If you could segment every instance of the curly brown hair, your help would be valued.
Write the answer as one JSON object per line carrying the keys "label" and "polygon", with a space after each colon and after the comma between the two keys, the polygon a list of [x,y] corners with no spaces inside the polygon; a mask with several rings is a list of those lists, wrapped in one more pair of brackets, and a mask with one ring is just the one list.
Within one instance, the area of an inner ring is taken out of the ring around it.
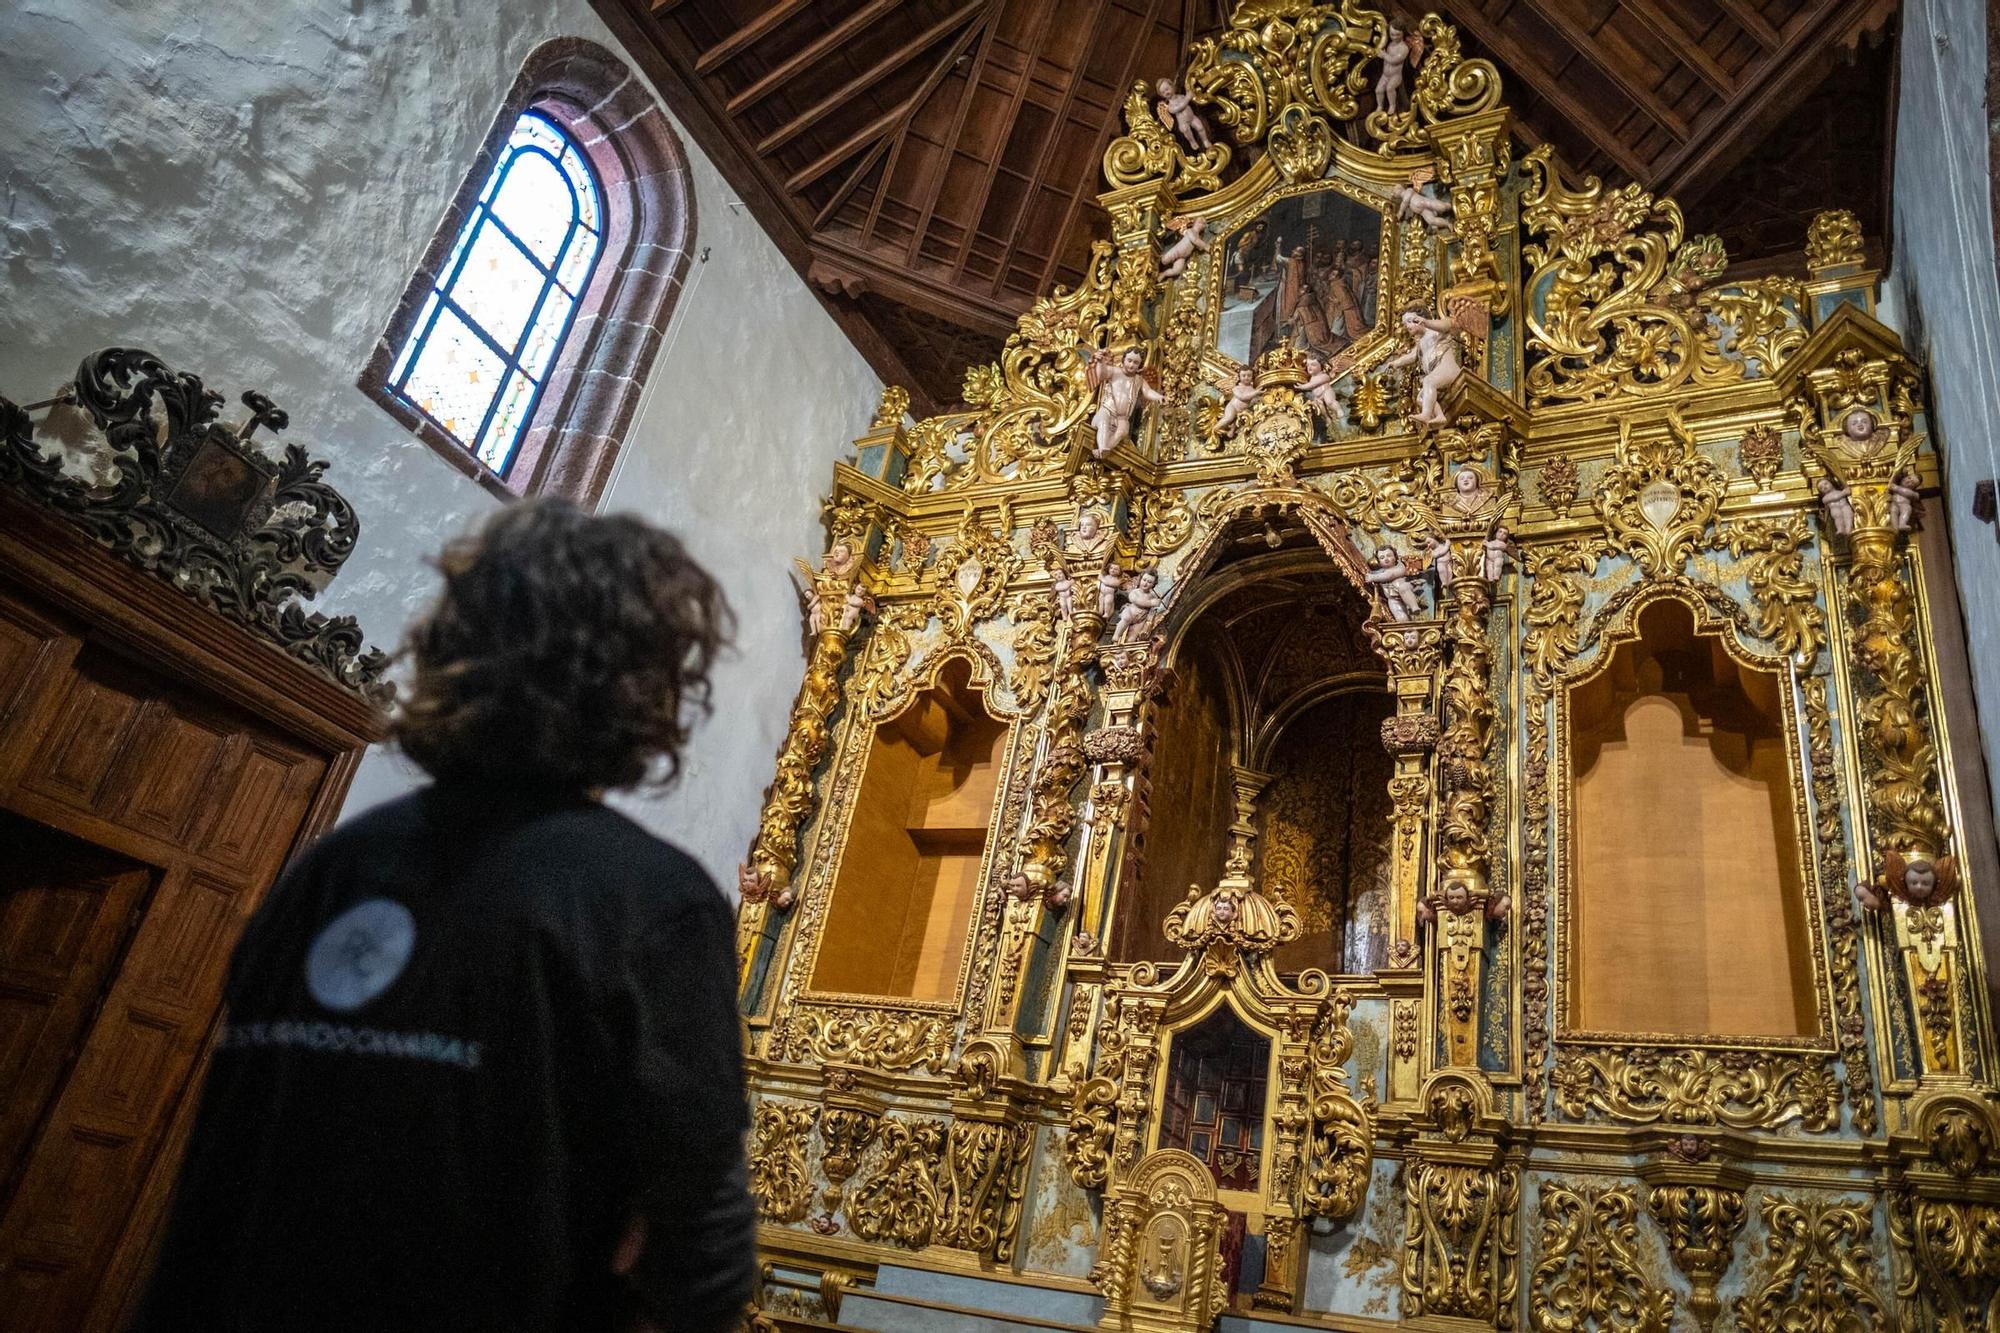
{"label": "curly brown hair", "polygon": [[591,516],[567,501],[543,498],[508,506],[470,535],[448,545],[437,562],[445,587],[437,604],[410,632],[402,652],[414,665],[414,681],[390,726],[393,741],[434,776],[583,791],[667,784],[676,777],[693,718],[712,711],[710,669],[733,635],[733,615],[715,579],[689,556],[676,537],[632,515]]}

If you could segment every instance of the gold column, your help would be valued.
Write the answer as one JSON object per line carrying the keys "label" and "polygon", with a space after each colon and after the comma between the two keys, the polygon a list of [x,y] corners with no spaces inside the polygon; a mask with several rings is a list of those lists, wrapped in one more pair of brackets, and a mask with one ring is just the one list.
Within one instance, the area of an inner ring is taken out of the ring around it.
{"label": "gold column", "polygon": [[1394,824],[1391,869],[1391,938],[1386,967],[1376,973],[1390,999],[1392,1031],[1389,1066],[1384,1091],[1389,1104],[1413,1104],[1428,1063],[1423,1039],[1421,956],[1417,948],[1419,909],[1424,893],[1426,867],[1424,831],[1432,793],[1431,756],[1439,737],[1436,696],[1444,633],[1442,621],[1410,621],[1387,629],[1381,638],[1389,663],[1389,683],[1397,712],[1383,723],[1382,740],[1395,762],[1389,785]]}
{"label": "gold column", "polygon": [[1491,852],[1487,827],[1496,784],[1490,759],[1495,709],[1492,697],[1492,656],[1485,623],[1493,600],[1488,584],[1475,574],[1481,552],[1478,540],[1452,541],[1453,567],[1466,571],[1450,583],[1452,611],[1444,632],[1451,649],[1442,684],[1443,729],[1437,746],[1440,780],[1438,815],[1438,889],[1429,906],[1435,917],[1435,971],[1442,1000],[1446,1064],[1470,1069],[1478,1064],[1477,1025],[1487,919],[1505,914],[1505,900],[1493,896],[1490,883]]}

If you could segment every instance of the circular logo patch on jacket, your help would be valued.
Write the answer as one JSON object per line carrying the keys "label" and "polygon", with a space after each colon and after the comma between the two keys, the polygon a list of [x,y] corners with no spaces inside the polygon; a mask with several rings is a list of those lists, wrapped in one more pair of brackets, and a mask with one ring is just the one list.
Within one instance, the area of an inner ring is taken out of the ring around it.
{"label": "circular logo patch on jacket", "polygon": [[306,981],[313,999],[330,1011],[345,1013],[359,1009],[385,991],[403,971],[413,951],[416,935],[414,917],[404,905],[386,898],[372,898],[355,904],[328,923],[315,938],[305,963]]}

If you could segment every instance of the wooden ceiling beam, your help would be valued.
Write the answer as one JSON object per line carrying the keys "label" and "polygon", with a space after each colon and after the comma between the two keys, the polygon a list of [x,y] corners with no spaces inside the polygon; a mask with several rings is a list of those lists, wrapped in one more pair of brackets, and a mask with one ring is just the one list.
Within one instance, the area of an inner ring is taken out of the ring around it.
{"label": "wooden ceiling beam", "polygon": [[758,141],[757,150],[760,155],[768,155],[862,92],[905,65],[983,9],[986,0],[971,0],[953,13],[904,44],[852,80]]}
{"label": "wooden ceiling beam", "polygon": [[[1070,106],[1082,81],[1085,60],[1079,59],[1068,82],[1054,126],[1040,153],[1032,179],[1036,184],[1046,179],[1052,158],[1061,139]],[[1022,228],[1018,224],[1012,228],[994,275],[995,291],[1002,290],[1018,247]],[[1094,175],[1067,191],[1068,202],[1063,225],[1054,235],[1051,252],[1059,256],[1063,239],[1081,193],[1089,188]],[[1119,84],[1112,87],[1114,109],[1124,80],[1129,77],[1139,42],[1128,46]],[[1163,0],[1148,0],[1147,9],[1140,31],[1150,30],[1157,21],[1159,7]],[[1033,208],[1035,203],[1032,184],[1023,208]],[[1182,0],[1184,12],[1192,0]]]}
{"label": "wooden ceiling beam", "polygon": [[1563,6],[1562,0],[1523,0],[1525,7],[1553,27],[1583,60],[1610,78],[1640,110],[1677,140],[1684,142],[1690,135],[1690,125],[1686,119],[1663,102],[1654,90],[1615,60],[1607,58],[1597,41]]}
{"label": "wooden ceiling beam", "polygon": [[877,21],[900,5],[901,0],[875,0],[815,39],[729,98],[725,108],[730,115],[738,115]]}
{"label": "wooden ceiling beam", "polygon": [[[1011,140],[1019,120],[1020,111],[1035,76],[1036,66],[1054,20],[1057,6],[1050,4],[1044,8],[1033,41],[1024,48],[1025,60],[1009,99],[1001,145],[984,166],[979,188],[973,197],[975,202],[973,212],[966,218],[951,265],[954,278],[962,277],[978,228],[985,202],[990,199],[1007,141]],[[1081,53],[1073,70],[1063,98],[1064,108],[1086,61]],[[1060,132],[1062,116],[1059,112],[1049,130],[1052,137]],[[1101,18],[1104,0],[1098,0],[1097,16]]]}
{"label": "wooden ceiling beam", "polygon": [[[951,45],[907,103],[908,113],[901,124],[883,137],[854,169],[814,218],[811,229],[817,235],[857,186],[886,149],[890,152],[890,162],[884,178],[893,171],[896,155],[900,150],[910,120],[933,93],[974,39],[981,34],[990,18],[991,0],[980,0],[978,8],[987,11],[986,16],[968,26]],[[869,223],[863,229],[864,239],[872,233],[874,219],[879,213],[880,191],[875,206],[871,208]]]}
{"label": "wooden ceiling beam", "polygon": [[810,7],[814,0],[779,0],[773,6],[699,54],[695,62],[695,70],[698,75],[709,74],[775,30],[788,20]]}
{"label": "wooden ceiling beam", "polygon": [[1635,180],[1649,180],[1647,167],[1624,141],[1604,124],[1601,116],[1586,107],[1556,76],[1527,52],[1515,38],[1473,5],[1469,4],[1453,8],[1451,17],[1490,52],[1508,65],[1515,74],[1544,98]]}
{"label": "wooden ceiling beam", "polygon": [[1735,92],[1736,84],[1693,33],[1660,8],[1654,0],[1625,0],[1622,7],[1630,10],[1636,18],[1662,41],[1673,55],[1684,60],[1692,71],[1716,93],[1726,98]]}
{"label": "wooden ceiling beam", "polygon": [[801,194],[805,188],[870,144],[884,140],[892,127],[913,109],[916,99],[912,97],[873,120],[838,145],[786,179],[785,188],[788,194]]}
{"label": "wooden ceiling beam", "polygon": [[[1078,183],[1070,193],[1063,220],[1058,230],[1036,286],[1037,293],[1051,291],[1062,261],[1063,244],[1076,222],[1076,217],[1086,198],[1093,194],[1098,177],[1094,171],[1083,181]],[[1124,99],[1134,81],[1139,42],[1128,45],[1121,68],[1119,81],[1112,89],[1113,108],[1108,124],[1099,134],[1100,141],[1106,140],[1121,127]],[[1153,22],[1157,12],[1156,5],[1149,5],[1148,23]],[[1004,284],[1008,266],[1004,262],[999,272],[1000,283]],[[1183,32],[1182,47],[1184,65],[1188,36]],[[1091,159],[1094,164],[1102,160],[1101,149]],[[1183,14],[1189,13],[1189,6],[1184,0]]]}
{"label": "wooden ceiling beam", "polygon": [[[931,187],[919,210],[906,251],[906,262],[914,265],[927,233],[949,171],[949,157],[962,140],[966,118],[988,61],[998,25],[990,22],[984,25],[977,52],[967,73],[964,89],[954,112],[950,132],[942,141],[945,146],[945,162],[934,172]],[[996,9],[1003,0],[995,0]]]}
{"label": "wooden ceiling beam", "polygon": [[1781,45],[1782,36],[1757,9],[1745,0],[1716,0],[1729,17],[1760,45],[1768,51]]}
{"label": "wooden ceiling beam", "polygon": [[1706,114],[1694,137],[1670,152],[1658,165],[1655,189],[1679,195],[1698,179],[1712,183],[1754,146],[1752,141],[1803,98],[1825,73],[1813,64],[1833,43],[1833,39],[1869,12],[1875,0],[1821,0],[1794,24],[1784,47],[1763,61],[1759,77],[1747,81],[1737,95]]}

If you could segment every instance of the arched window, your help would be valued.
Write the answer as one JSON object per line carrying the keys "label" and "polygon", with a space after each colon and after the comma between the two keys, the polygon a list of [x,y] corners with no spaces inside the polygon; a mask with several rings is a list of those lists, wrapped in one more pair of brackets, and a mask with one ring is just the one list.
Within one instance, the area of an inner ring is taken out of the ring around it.
{"label": "arched window", "polygon": [[360,387],[434,450],[499,495],[555,493],[594,505],[608,480],[688,267],[695,217],[685,153],[665,114],[638,78],[610,50],[568,37],[545,43],[529,55],[359,380]]}
{"label": "arched window", "polygon": [[524,431],[541,396],[556,349],[571,326],[578,299],[595,269],[601,246],[602,190],[576,144],[545,112],[532,110],[519,115],[499,162],[494,166],[453,246],[452,256],[403,345],[389,380],[391,390],[450,434],[503,480],[507,478]]}

